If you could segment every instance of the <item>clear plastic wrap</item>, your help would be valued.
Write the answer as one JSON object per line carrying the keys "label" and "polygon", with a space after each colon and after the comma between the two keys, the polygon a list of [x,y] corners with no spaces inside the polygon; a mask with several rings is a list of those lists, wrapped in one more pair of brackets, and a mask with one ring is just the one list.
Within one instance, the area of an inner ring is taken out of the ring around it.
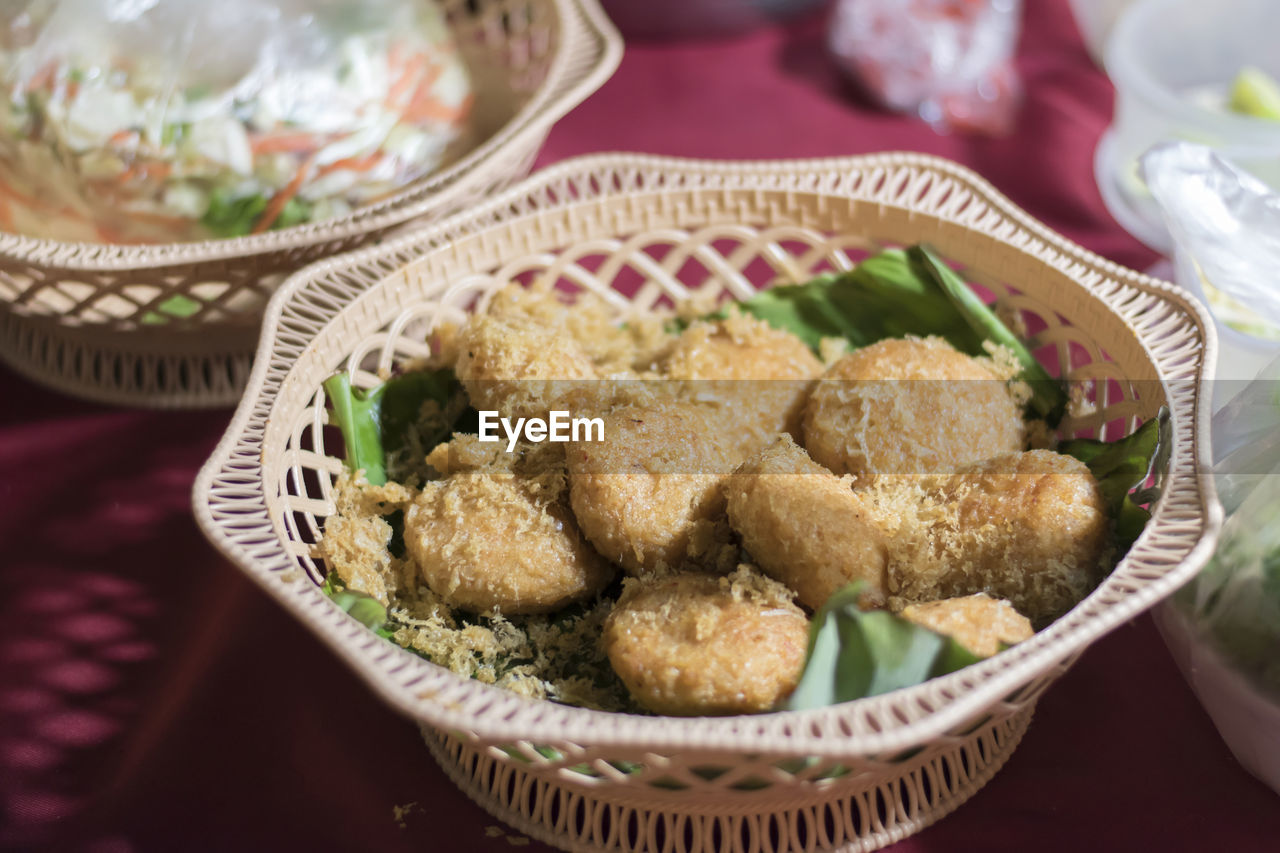
{"label": "clear plastic wrap", "polygon": [[[1176,244],[1177,281],[1209,304],[1217,323],[1221,343],[1217,379],[1251,380],[1263,366],[1280,355],[1280,289],[1273,273],[1280,265],[1280,194],[1208,147],[1186,142],[1157,144],[1141,158],[1141,173]],[[1243,382],[1219,383],[1214,396],[1218,404],[1224,402]]]}
{"label": "clear plastic wrap", "polygon": [[[1276,360],[1214,416],[1212,434],[1218,487],[1227,517],[1215,556],[1197,578],[1178,594],[1177,601],[1183,606],[1193,628],[1236,670],[1280,706],[1280,526],[1276,523],[1280,515],[1280,359]],[[1280,763],[1280,739],[1274,757]]]}
{"label": "clear plastic wrap", "polygon": [[1280,289],[1271,273],[1280,266],[1280,194],[1258,179],[1202,145],[1182,142],[1157,145],[1142,157],[1142,176],[1161,208],[1166,223],[1178,246],[1188,251],[1217,291],[1239,305],[1235,322],[1280,328]]}
{"label": "clear plastic wrap", "polygon": [[1020,26],[1021,0],[838,0],[828,36],[831,50],[845,69],[871,96],[894,111],[915,113],[939,131],[958,130],[997,134],[1010,131],[1021,95],[1021,85],[1012,63]]}
{"label": "clear plastic wrap", "polygon": [[470,81],[438,7],[423,0],[32,0],[5,5],[7,38],[0,59],[6,93],[0,113],[0,228],[54,239],[108,242],[155,242],[237,236],[346,214],[435,169],[461,134],[471,103]]}

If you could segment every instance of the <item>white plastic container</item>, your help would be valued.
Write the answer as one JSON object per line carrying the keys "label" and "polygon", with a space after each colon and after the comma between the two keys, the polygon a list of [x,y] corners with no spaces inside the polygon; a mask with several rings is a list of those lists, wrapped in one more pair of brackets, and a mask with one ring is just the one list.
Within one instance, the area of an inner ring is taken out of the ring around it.
{"label": "white plastic container", "polygon": [[1078,27],[1090,53],[1098,64],[1102,64],[1107,41],[1120,16],[1135,0],[1071,0],[1070,5]]}
{"label": "white plastic container", "polygon": [[1280,794],[1280,707],[1257,690],[1242,676],[1223,661],[1210,645],[1199,637],[1173,601],[1165,601],[1155,610],[1155,619],[1173,658],[1182,671],[1189,685],[1213,721],[1221,737],[1243,768]]}
{"label": "white plastic container", "polygon": [[1110,182],[1110,187],[1132,211],[1163,232],[1160,216],[1137,174],[1137,158],[1158,141],[1185,140],[1209,145],[1272,186],[1280,188],[1280,122],[1227,112],[1225,102],[1232,82],[1243,67],[1254,66],[1280,79],[1280,2],[1270,0],[1142,0],[1123,12],[1106,49],[1106,68],[1117,89],[1113,122],[1107,141],[1109,152],[1098,182]]}

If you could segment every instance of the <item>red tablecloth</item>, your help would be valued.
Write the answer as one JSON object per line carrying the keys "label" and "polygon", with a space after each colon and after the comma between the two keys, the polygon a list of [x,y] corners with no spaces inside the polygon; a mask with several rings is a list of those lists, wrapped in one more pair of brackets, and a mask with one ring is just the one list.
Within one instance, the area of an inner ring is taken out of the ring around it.
{"label": "red tablecloth", "polygon": [[[219,438],[230,413],[160,413],[114,410],[59,397],[0,370],[0,845],[110,851],[196,849],[510,851],[526,843],[466,800],[431,762],[413,725],[385,708],[321,646],[210,549],[190,519],[188,493],[195,472]],[[972,166],[1039,219],[1106,257],[1141,268],[1154,259],[1106,215],[1092,179],[1091,153],[1110,115],[1112,90],[1082,49],[1064,0],[1038,0],[1029,6],[1019,62],[1029,94],[1016,135],[1002,139],[941,137],[916,122],[871,111],[854,97],[825,57],[821,25],[812,21],[720,43],[631,46],[615,78],[551,133],[540,163],[604,149],[709,157],[796,157],[907,149],[938,153]],[[1272,850],[1280,848],[1280,801],[1236,765],[1175,669],[1146,616],[1103,639],[1046,695],[1026,738],[1005,769],[965,807],[894,850]]]}

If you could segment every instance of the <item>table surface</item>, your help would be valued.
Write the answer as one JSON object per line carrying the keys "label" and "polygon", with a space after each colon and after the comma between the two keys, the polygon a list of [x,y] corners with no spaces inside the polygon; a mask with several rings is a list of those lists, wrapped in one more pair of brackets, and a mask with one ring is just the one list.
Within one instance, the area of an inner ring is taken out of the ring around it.
{"label": "table surface", "polygon": [[[381,705],[347,669],[207,545],[189,514],[190,483],[226,425],[230,412],[166,413],[111,409],[58,396],[0,368],[0,599],[0,846],[95,850],[244,849],[495,851],[547,849],[499,825],[451,786],[429,757],[414,726]],[[1112,91],[1105,77],[1090,64],[1063,0],[1038,0],[1029,6],[1017,62],[1028,92],[1015,134],[1001,139],[938,135],[918,122],[874,111],[855,95],[826,57],[821,20],[810,20],[721,42],[631,45],[615,77],[552,131],[539,163],[606,149],[734,158],[828,156],[897,149],[931,152],[966,163],[1048,225],[1109,259],[1142,269],[1155,259],[1107,216],[1093,181],[1091,157],[1111,113]],[[1100,640],[1043,699],[1024,742],[993,781],[951,817],[891,849],[896,851],[1005,850],[1273,850],[1280,846],[1280,801],[1236,764],[1175,668],[1147,616]]]}

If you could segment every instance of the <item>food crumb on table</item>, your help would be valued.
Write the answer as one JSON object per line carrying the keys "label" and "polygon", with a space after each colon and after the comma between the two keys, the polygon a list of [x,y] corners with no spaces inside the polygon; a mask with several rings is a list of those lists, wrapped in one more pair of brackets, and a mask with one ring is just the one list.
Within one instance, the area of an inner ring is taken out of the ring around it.
{"label": "food crumb on table", "polygon": [[423,810],[417,801],[413,801],[403,805],[392,805],[393,817],[398,827],[403,830],[407,828],[406,816],[415,811],[422,812]]}

